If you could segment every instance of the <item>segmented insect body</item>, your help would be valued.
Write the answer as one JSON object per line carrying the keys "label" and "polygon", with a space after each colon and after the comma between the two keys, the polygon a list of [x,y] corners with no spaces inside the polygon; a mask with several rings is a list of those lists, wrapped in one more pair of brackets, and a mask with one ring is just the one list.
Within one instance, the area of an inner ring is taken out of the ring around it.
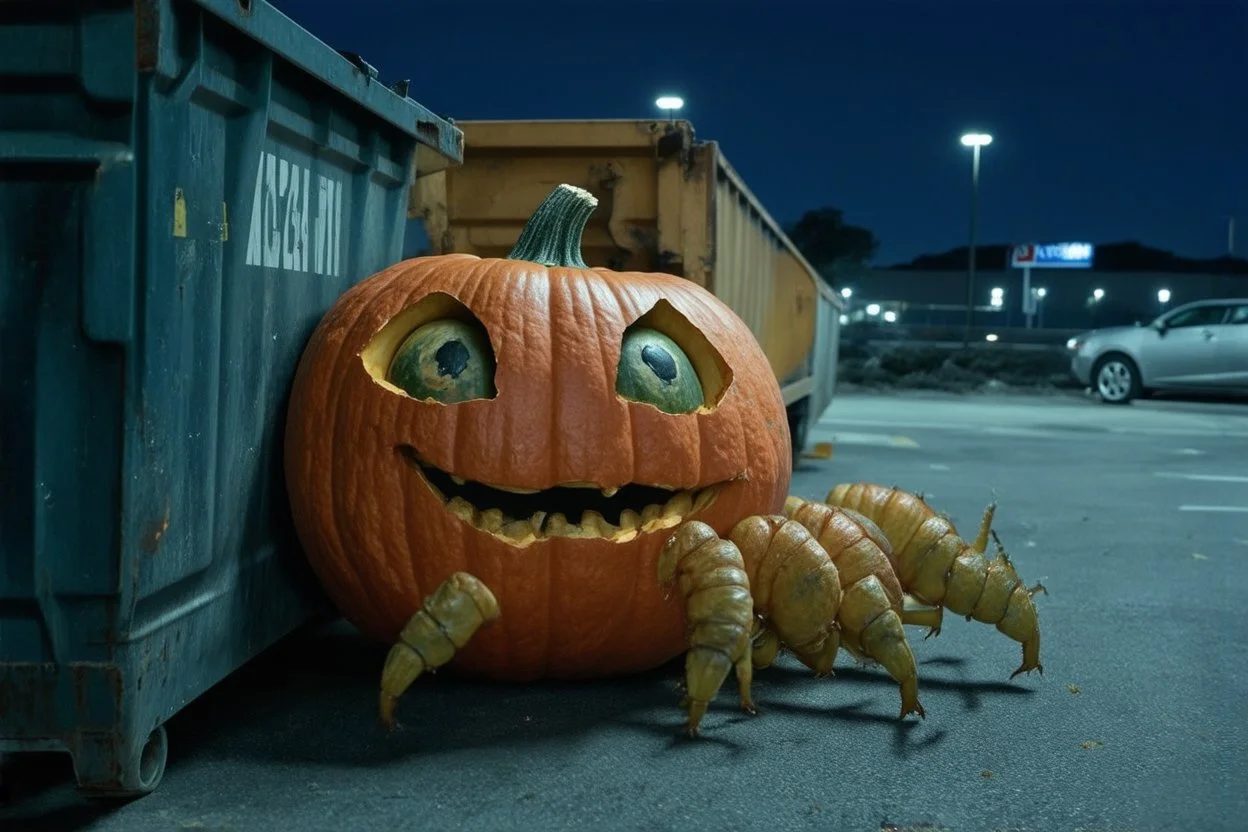
{"label": "segmented insect body", "polygon": [[[827,496],[826,503],[854,510],[875,521],[892,545],[893,562],[902,587],[918,600],[991,625],[1006,636],[1022,644],[1023,660],[1011,677],[1033,670],[1044,671],[1039,659],[1040,637],[1038,619],[1032,596],[1043,586],[1025,587],[991,526],[996,506],[992,504],[985,511],[976,540],[971,544],[960,537],[950,518],[936,512],[917,495],[897,489],[869,483],[838,484]],[[989,560],[985,553],[990,534],[997,543],[998,556]]]}
{"label": "segmented insect body", "polygon": [[835,566],[840,579],[843,595],[838,617],[844,645],[857,656],[868,658],[882,665],[899,684],[901,695],[901,717],[913,712],[924,718],[925,712],[918,699],[918,686],[915,660],[905,635],[902,618],[903,592],[887,556],[888,541],[881,530],[865,518],[835,507],[791,497],[785,503],[785,513],[808,531]]}
{"label": "segmented insect body", "polygon": [[749,580],[741,554],[732,542],[721,539],[710,526],[699,521],[687,521],[677,528],[661,550],[658,562],[658,579],[664,586],[675,580],[686,605],[690,647],[686,654],[686,694],[681,704],[688,711],[687,734],[696,737],[703,716],[731,670],[735,669],[742,708],[752,714],[756,713],[751,694],[753,649],[751,640],[756,624]]}
{"label": "segmented insect body", "polygon": [[769,631],[774,632],[778,640],[819,676],[830,674],[841,642],[837,619],[842,602],[842,585],[836,567],[812,536],[802,525],[778,515],[745,517],[730,531],[729,538],[742,554],[757,612],[765,628],[759,640]]}

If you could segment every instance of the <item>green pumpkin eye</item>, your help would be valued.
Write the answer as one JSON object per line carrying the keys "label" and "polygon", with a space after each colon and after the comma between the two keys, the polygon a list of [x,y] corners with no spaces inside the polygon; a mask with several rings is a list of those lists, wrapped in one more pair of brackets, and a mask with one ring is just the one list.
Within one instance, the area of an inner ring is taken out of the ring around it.
{"label": "green pumpkin eye", "polygon": [[480,325],[455,319],[447,319],[430,322],[419,326],[401,343],[389,367],[388,380],[415,399],[432,399],[445,404],[494,397],[495,358],[487,336]]}
{"label": "green pumpkin eye", "polygon": [[624,335],[616,385],[617,393],[627,399],[650,404],[665,412],[674,414],[692,412],[704,404],[704,396],[701,382],[688,356],[672,339],[655,329],[637,327],[628,330]]}

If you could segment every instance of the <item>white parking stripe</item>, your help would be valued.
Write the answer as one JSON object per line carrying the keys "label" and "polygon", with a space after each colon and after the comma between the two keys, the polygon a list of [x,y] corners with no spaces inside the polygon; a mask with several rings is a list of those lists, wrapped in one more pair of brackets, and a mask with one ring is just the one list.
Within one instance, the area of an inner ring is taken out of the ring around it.
{"label": "white parking stripe", "polygon": [[914,448],[918,448],[918,443],[906,436],[890,434],[854,432],[822,429],[816,428],[811,434],[812,439],[816,437],[821,438],[826,437],[835,445],[872,446]]}
{"label": "white parking stripe", "polygon": [[[1248,438],[1248,431],[1198,427],[1173,428],[1134,426],[1100,425],[1093,431],[1065,430],[1038,429],[1021,426],[1013,430],[1032,431],[1038,430],[1045,435],[1068,437],[1077,433],[1091,438],[1099,434],[1130,436],[1192,436],[1224,438]],[[820,420],[820,425],[868,426],[899,430],[959,431],[982,432],[987,428],[999,431],[1005,426],[986,426],[981,424],[898,420],[875,420],[842,418],[829,413]]]}
{"label": "white parking stripe", "polygon": [[1210,474],[1192,474],[1172,472],[1155,472],[1155,476],[1159,477],[1199,481],[1234,483],[1244,483],[1248,484],[1248,476],[1234,475]]}
{"label": "white parking stripe", "polygon": [[1178,510],[1186,512],[1230,513],[1248,513],[1248,506],[1203,505],[1180,505]]}

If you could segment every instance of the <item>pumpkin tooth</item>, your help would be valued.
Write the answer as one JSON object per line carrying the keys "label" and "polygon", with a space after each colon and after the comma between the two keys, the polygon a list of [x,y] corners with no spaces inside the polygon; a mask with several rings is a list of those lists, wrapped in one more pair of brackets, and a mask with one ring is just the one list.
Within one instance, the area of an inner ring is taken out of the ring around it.
{"label": "pumpkin tooth", "polygon": [[448,510],[465,522],[475,525],[475,521],[476,509],[465,499],[457,496],[452,498],[447,504]]}
{"label": "pumpkin tooth", "polygon": [[566,532],[570,526],[565,515],[559,511],[546,516],[542,529],[546,536],[568,536]]}
{"label": "pumpkin tooth", "polygon": [[643,508],[640,517],[640,522],[643,527],[647,527],[660,518],[663,510],[662,506],[655,504],[649,504]]}
{"label": "pumpkin tooth", "polygon": [[462,486],[466,486],[466,480],[463,478],[453,474],[449,476],[453,482],[457,485]]}
{"label": "pumpkin tooth", "polygon": [[546,524],[546,531],[548,536],[556,537],[583,538],[597,536],[596,531],[581,524],[574,524],[569,522],[563,513],[556,512],[550,515]]}
{"label": "pumpkin tooth", "polygon": [[500,509],[492,508],[481,512],[478,521],[478,527],[485,531],[497,534],[502,532],[505,522],[505,518],[503,513]]}
{"label": "pumpkin tooth", "polygon": [[603,496],[609,498],[614,496],[619,491],[619,487],[610,487],[606,488],[602,488],[601,492]]}
{"label": "pumpkin tooth", "polygon": [[640,515],[635,511],[631,509],[623,509],[620,514],[619,527],[623,530],[635,530],[640,526],[642,519]]}
{"label": "pumpkin tooth", "polygon": [[592,531],[603,537],[611,537],[620,529],[604,518],[599,512],[592,510],[587,510],[583,512],[580,525],[584,527],[587,531]]}
{"label": "pumpkin tooth", "polygon": [[501,533],[519,545],[528,545],[539,537],[538,531],[531,521],[527,520],[514,520],[505,524]]}
{"label": "pumpkin tooth", "polygon": [[679,518],[691,513],[693,506],[693,493],[690,491],[682,491],[671,498],[664,506],[662,511],[662,515],[665,519],[674,516]]}
{"label": "pumpkin tooth", "polygon": [[534,532],[539,538],[544,536],[545,530],[545,526],[548,515],[546,511],[536,511],[528,518],[528,522],[532,525]]}

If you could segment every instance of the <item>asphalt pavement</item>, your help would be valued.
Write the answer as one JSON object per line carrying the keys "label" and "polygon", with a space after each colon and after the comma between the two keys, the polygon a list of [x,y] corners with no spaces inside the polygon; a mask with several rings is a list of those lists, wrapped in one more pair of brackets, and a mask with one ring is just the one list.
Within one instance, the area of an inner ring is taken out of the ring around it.
{"label": "asphalt pavement", "polygon": [[596,683],[501,686],[464,682],[446,674],[419,680],[400,706],[405,729],[387,738],[376,723],[376,684],[385,651],[340,624],[296,634],[209,692],[169,722],[170,764],[158,792],[118,808],[100,809],[74,796],[63,756],[28,774],[0,829],[194,830],[744,830],[775,829],[1143,832],[1248,829],[1248,752],[1244,745],[1248,672],[1248,406],[1161,402],[1109,408],[1084,399],[843,395],[825,415],[810,441],[834,443],[831,459],[809,459],[794,473],[793,494],[818,499],[836,482],[866,480],[923,492],[970,537],[986,502],[997,499],[996,527],[1025,582],[1043,581],[1050,594],[1038,595],[1045,673],[1008,681],[1020,648],[988,626],[948,616],[942,634],[926,641],[911,629],[927,719],[897,721],[897,687],[880,671],[858,668],[843,654],[833,679],[816,680],[790,660],[755,676],[756,718],[738,712],[730,682],[706,719],[701,741],[680,738],[679,662],[640,677]]}

